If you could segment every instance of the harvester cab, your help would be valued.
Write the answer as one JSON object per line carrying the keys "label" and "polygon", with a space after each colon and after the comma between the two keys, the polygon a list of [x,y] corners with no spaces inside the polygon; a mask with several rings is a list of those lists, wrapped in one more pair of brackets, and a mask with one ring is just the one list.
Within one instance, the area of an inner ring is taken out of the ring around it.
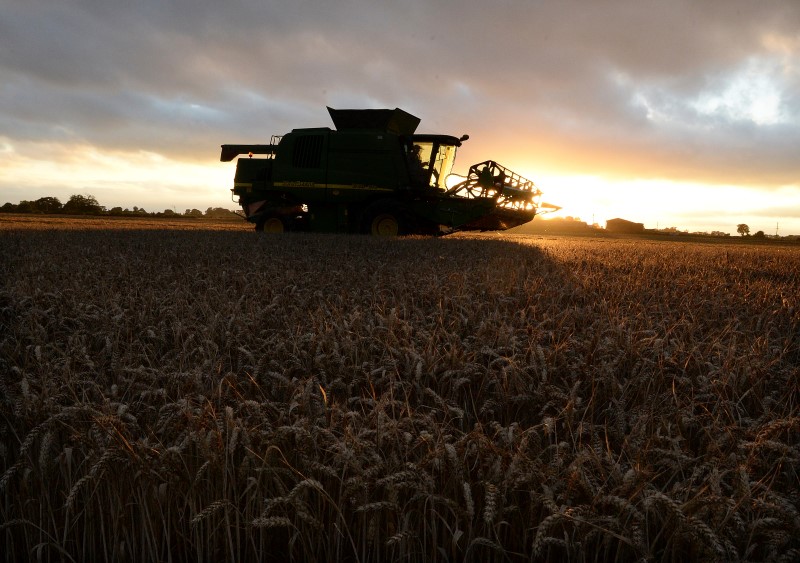
{"label": "harvester cab", "polygon": [[533,220],[539,206],[540,192],[532,182],[490,160],[473,166],[466,178],[454,186],[448,186],[458,147],[469,138],[437,134],[416,134],[420,119],[400,109],[360,110],[337,110],[328,108],[336,130],[328,128],[296,129],[272,140],[268,145],[222,145],[221,160],[227,162],[240,155],[248,155],[238,159],[232,192],[248,219],[261,231],[307,230],[322,232],[363,232],[382,235],[415,234],[443,234],[463,230],[502,230]]}

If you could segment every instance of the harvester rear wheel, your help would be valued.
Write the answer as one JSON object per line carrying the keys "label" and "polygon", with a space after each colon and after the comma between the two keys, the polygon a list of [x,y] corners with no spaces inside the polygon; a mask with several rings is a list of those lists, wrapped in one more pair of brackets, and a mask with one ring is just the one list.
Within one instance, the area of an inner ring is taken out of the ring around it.
{"label": "harvester rear wheel", "polygon": [[256,231],[270,233],[282,233],[287,230],[284,222],[279,216],[272,216],[263,219],[256,224]]}

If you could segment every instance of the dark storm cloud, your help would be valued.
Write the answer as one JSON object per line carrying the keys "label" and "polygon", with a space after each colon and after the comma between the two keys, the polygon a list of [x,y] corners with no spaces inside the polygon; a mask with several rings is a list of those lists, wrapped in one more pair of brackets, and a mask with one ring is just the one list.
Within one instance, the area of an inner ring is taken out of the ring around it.
{"label": "dark storm cloud", "polygon": [[[777,184],[797,181],[796,147],[800,145],[800,60],[800,4],[792,1],[579,1],[457,2],[410,0],[382,4],[364,1],[279,3],[238,0],[232,2],[88,1],[39,2],[5,0],[0,25],[0,135],[14,139],[78,142],[116,149],[147,150],[175,158],[213,159],[219,143],[262,141],[295,127],[329,125],[324,106],[402,107],[423,118],[421,129],[459,134],[467,129],[477,142],[483,136],[488,150],[530,141],[533,148],[573,156],[576,172],[738,181]],[[709,96],[723,95],[746,70],[767,80],[780,98],[773,122],[757,124],[730,99],[710,109]],[[769,38],[788,43],[784,53],[764,42]]]}

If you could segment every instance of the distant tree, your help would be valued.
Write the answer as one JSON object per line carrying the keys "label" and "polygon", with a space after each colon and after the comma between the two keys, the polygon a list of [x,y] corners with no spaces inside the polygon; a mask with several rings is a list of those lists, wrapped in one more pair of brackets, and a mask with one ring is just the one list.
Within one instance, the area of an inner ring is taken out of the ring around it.
{"label": "distant tree", "polygon": [[34,203],[30,201],[26,200],[22,200],[16,207],[15,212],[20,213],[33,213],[35,209]]}
{"label": "distant tree", "polygon": [[737,233],[738,233],[742,236],[744,236],[749,235],[750,229],[748,225],[746,224],[739,224],[737,227]]}
{"label": "distant tree", "polygon": [[5,213],[12,213],[16,212],[17,206],[9,202],[7,202],[0,207],[0,212]]}
{"label": "distant tree", "polygon": [[765,238],[765,234],[763,231],[759,230],[752,236],[755,238]]}
{"label": "distant tree", "polygon": [[201,217],[203,216],[203,212],[198,209],[192,208],[194,209],[188,209],[184,212],[184,216],[191,217]]}
{"label": "distant tree", "polygon": [[229,218],[231,215],[231,211],[224,208],[218,207],[212,208],[210,207],[206,210],[205,215],[206,217],[221,218]]}
{"label": "distant tree", "polygon": [[177,214],[174,210],[170,209],[165,209],[161,215],[165,217],[172,217],[177,216]]}
{"label": "distant tree", "polygon": [[51,214],[60,212],[63,206],[60,201],[60,200],[55,197],[42,197],[33,202],[36,212]]}
{"label": "distant tree", "polygon": [[122,215],[124,212],[122,208],[123,207],[117,206],[112,208],[108,211],[110,215]]}
{"label": "distant tree", "polygon": [[66,213],[81,214],[98,214],[105,210],[97,201],[94,196],[72,195],[63,207],[63,211]]}

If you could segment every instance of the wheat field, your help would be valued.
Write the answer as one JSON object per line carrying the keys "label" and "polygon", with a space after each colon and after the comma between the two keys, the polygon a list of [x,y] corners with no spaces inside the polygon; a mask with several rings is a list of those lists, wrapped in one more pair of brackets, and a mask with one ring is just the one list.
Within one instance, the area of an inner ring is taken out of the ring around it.
{"label": "wheat field", "polygon": [[800,557],[800,253],[797,247],[691,244],[603,238],[549,238],[499,235],[388,239],[313,234],[259,235],[235,227],[226,230],[84,227],[16,228],[8,222],[0,231],[0,549],[4,560],[229,561],[237,560],[354,561],[797,561]]}

